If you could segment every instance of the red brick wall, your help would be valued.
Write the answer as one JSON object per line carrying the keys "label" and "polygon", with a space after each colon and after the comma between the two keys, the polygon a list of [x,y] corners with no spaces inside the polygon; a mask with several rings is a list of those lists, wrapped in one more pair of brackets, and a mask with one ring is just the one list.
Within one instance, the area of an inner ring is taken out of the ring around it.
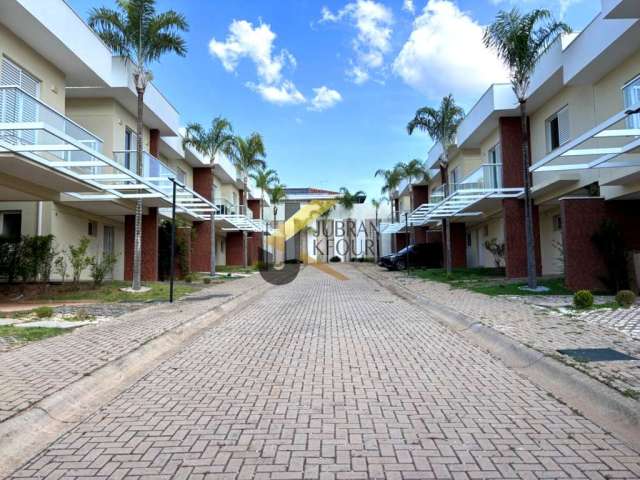
{"label": "red brick wall", "polygon": [[[506,252],[505,256],[506,274],[507,278],[521,278],[527,276],[527,263],[526,234],[524,216],[524,201],[516,199],[504,199],[503,208],[505,223],[505,238]],[[503,188],[520,188],[524,186],[521,121],[519,117],[500,117],[499,122],[500,142],[502,153],[503,170],[502,174]],[[539,218],[538,207],[534,205],[533,214],[536,266],[537,274],[541,276],[541,259]]]}
{"label": "red brick wall", "polygon": [[[143,215],[142,222],[142,246],[141,279],[144,281],[158,281],[158,231],[159,221],[157,208],[149,208],[149,215]],[[124,247],[125,263],[124,276],[125,280],[132,280],[133,276],[133,267],[135,224],[135,215],[125,215],[125,243]]]}
{"label": "red brick wall", "polygon": [[150,140],[149,153],[153,156],[157,158],[159,154],[159,145],[160,135],[159,130],[155,129],[151,129],[150,132]]}
{"label": "red brick wall", "polygon": [[466,228],[464,223],[452,223],[450,228],[451,234],[452,258],[452,268],[466,268]]}
{"label": "red brick wall", "polygon": [[194,272],[210,272],[210,256],[211,250],[210,241],[211,237],[210,233],[210,222],[198,222],[193,224],[194,233],[194,237],[191,241],[191,270]]}
{"label": "red brick wall", "polygon": [[605,201],[600,197],[584,198],[565,198],[560,201],[563,229],[563,244],[565,264],[565,283],[568,288],[574,290],[584,289],[595,290],[601,290],[605,288],[600,278],[606,276],[607,271],[604,259],[592,241],[592,237],[606,218],[614,220],[622,231],[626,247],[631,250],[640,250],[640,201]]}
{"label": "red brick wall", "polygon": [[[187,227],[180,227],[176,229],[176,237],[185,245],[186,249],[186,264],[190,269],[191,263],[191,228]],[[176,276],[179,278],[189,273],[189,271],[183,272],[180,266],[180,259],[176,254],[175,262],[175,266]]]}
{"label": "red brick wall", "polygon": [[415,243],[419,244],[422,243],[427,243],[427,227],[416,227],[414,228],[415,236]]}
{"label": "red brick wall", "polygon": [[428,203],[428,187],[425,185],[413,185],[413,202],[414,208],[416,208],[423,204]]}
{"label": "red brick wall", "polygon": [[204,197],[208,200],[211,200],[212,173],[210,168],[193,168],[193,186],[195,191]]}
{"label": "red brick wall", "polygon": [[230,266],[241,266],[243,263],[243,237],[242,232],[227,232],[226,241],[226,264]]}
{"label": "red brick wall", "polygon": [[396,251],[398,251],[407,246],[408,240],[407,235],[404,233],[397,233],[393,235],[395,235],[396,243]]}
{"label": "red brick wall", "polygon": [[255,219],[261,219],[261,215],[260,200],[250,199],[248,201],[248,208],[252,211],[254,220]]}
{"label": "red brick wall", "polygon": [[[503,202],[506,254],[505,252],[506,275],[509,278],[522,278],[527,276],[527,261],[526,236],[524,214],[524,201],[517,199],[504,199]],[[534,234],[537,275],[541,275],[542,270],[541,261],[540,238],[539,215],[538,207],[534,205],[532,213],[533,213]]]}
{"label": "red brick wall", "polygon": [[606,266],[604,261],[591,239],[592,236],[606,217],[605,201],[601,198],[595,197],[593,198],[566,198],[561,200],[561,206],[565,277],[565,283],[568,288],[573,290],[586,289],[592,289],[596,290],[605,288],[599,278],[606,274]]}

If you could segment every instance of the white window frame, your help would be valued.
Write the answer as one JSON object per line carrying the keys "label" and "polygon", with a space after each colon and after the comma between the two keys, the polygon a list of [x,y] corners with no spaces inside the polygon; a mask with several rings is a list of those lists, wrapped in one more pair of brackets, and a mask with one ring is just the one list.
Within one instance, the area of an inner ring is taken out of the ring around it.
{"label": "white window frame", "polygon": [[[545,132],[547,153],[551,152],[565,144],[570,140],[569,106],[565,105],[545,120]],[[551,131],[552,122],[557,119],[558,129],[558,145],[554,147],[552,144],[552,129]],[[566,121],[565,131],[565,136],[563,139],[561,126],[560,122],[563,117]]]}
{"label": "white window frame", "polygon": [[[637,87],[640,91],[640,74],[624,84],[621,89],[623,97],[624,108],[628,108],[632,106],[627,100],[627,90],[631,87]],[[626,127],[630,129],[640,129],[640,114],[630,115],[626,120]],[[640,101],[640,93],[637,100]]]}

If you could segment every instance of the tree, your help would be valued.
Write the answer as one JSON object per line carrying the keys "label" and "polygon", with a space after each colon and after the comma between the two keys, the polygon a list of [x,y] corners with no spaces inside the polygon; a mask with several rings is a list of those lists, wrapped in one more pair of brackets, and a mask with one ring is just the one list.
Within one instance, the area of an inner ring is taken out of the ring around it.
{"label": "tree", "polygon": [[541,57],[562,33],[568,33],[572,30],[565,23],[554,20],[550,12],[545,9],[536,9],[523,15],[515,8],[509,11],[500,11],[493,23],[484,30],[483,42],[488,47],[494,49],[511,72],[511,84],[519,103],[522,138],[521,142],[523,165],[526,239],[527,251],[527,267],[528,287],[533,290],[537,285],[535,248],[533,218],[533,205],[530,191],[531,187],[529,149],[529,136],[526,106],[527,95],[532,75]]}
{"label": "tree", "polygon": [[[442,181],[445,186],[445,197],[449,195],[451,190],[448,184],[448,149],[454,142],[458,127],[464,117],[464,110],[456,104],[451,94],[442,99],[439,109],[435,109],[431,107],[424,107],[417,110],[414,117],[407,125],[407,132],[411,135],[416,128],[427,133],[433,141],[439,143],[443,151],[440,162],[440,166]],[[442,220],[446,238],[446,248],[447,252],[446,263],[447,274],[452,272],[452,259],[451,236],[450,221],[444,217]]]}
{"label": "tree", "polygon": [[[403,178],[408,180],[409,186],[410,207],[410,211],[413,212],[415,208],[414,202],[413,191],[414,181],[418,183],[429,179],[429,173],[423,162],[418,159],[414,159],[406,163],[401,162],[397,164],[395,168],[398,170]],[[411,227],[411,231],[414,241],[415,239],[415,228]]]}
{"label": "tree", "polygon": [[[375,177],[381,177],[384,179],[384,183],[381,189],[381,194],[387,194],[389,199],[391,211],[392,223],[400,220],[396,219],[397,211],[394,215],[394,198],[402,179],[401,173],[395,168],[391,169],[378,169],[375,173]],[[392,238],[392,248],[395,250],[396,245],[395,234]]]}
{"label": "tree", "polygon": [[379,211],[383,203],[386,199],[382,197],[378,199],[372,198],[371,203],[375,209],[375,221],[376,243],[376,262],[379,261],[380,254],[379,251],[379,240],[380,242],[379,233],[379,220],[378,222],[379,215]]}
{"label": "tree", "polygon": [[[264,145],[262,138],[259,133],[252,133],[249,137],[245,138],[239,137],[235,138],[234,145],[231,156],[234,164],[240,173],[243,181],[243,205],[245,216],[248,211],[248,180],[250,175],[257,170],[266,168],[266,164],[263,158],[266,156]],[[243,232],[243,265],[246,269],[248,263],[248,259],[247,255],[248,251],[248,235],[246,229]]]}
{"label": "tree", "polygon": [[[156,13],[155,0],[117,0],[118,10],[113,10],[105,7],[95,8],[90,11],[88,22],[90,26],[113,52],[133,64],[133,78],[137,94],[137,119],[136,174],[143,176],[143,124],[144,94],[152,75],[148,65],[157,61],[164,55],[172,52],[182,56],[187,55],[186,43],[179,33],[188,31],[188,23],[183,15],[171,10],[161,13]],[[143,203],[141,197],[136,201],[135,218],[133,274],[132,289],[140,290],[142,247],[142,219]]]}
{"label": "tree", "polygon": [[[366,197],[366,193],[362,191],[358,191],[352,194],[345,186],[340,189],[340,195],[338,199],[338,204],[342,206],[347,213],[349,215],[356,203],[362,203],[362,199]],[[355,228],[351,229],[350,226],[356,224],[349,219],[346,220],[347,227],[346,231],[347,235],[347,245],[350,245],[347,251],[349,262],[351,259],[351,255],[356,248],[352,248],[351,238],[349,238],[356,229]],[[355,247],[355,238],[354,241],[353,247]]]}
{"label": "tree", "polygon": [[[198,123],[192,123],[188,124],[183,141],[183,146],[192,146],[197,151],[204,155],[209,157],[211,168],[211,199],[215,204],[215,162],[216,158],[219,154],[230,155],[235,141],[230,123],[227,119],[220,117],[215,117],[212,122],[211,128],[208,130]],[[210,218],[210,238],[211,242],[210,251],[210,275],[215,277],[216,271],[216,242],[215,219],[215,212],[212,210]]]}
{"label": "tree", "polygon": [[[256,185],[261,191],[260,205],[261,213],[261,218],[264,222],[264,200],[265,192],[268,192],[272,185],[278,182],[279,178],[275,170],[264,168],[260,168],[250,175]],[[263,252],[266,252],[264,243],[267,237],[263,238]],[[264,255],[262,260],[266,262]]]}
{"label": "tree", "polygon": [[[270,202],[272,206],[273,212],[273,230],[275,230],[277,223],[276,218],[277,220],[278,205],[286,199],[286,186],[278,183],[271,188],[269,192]],[[273,244],[274,249],[273,256],[274,264],[276,259],[276,246],[277,245]]]}

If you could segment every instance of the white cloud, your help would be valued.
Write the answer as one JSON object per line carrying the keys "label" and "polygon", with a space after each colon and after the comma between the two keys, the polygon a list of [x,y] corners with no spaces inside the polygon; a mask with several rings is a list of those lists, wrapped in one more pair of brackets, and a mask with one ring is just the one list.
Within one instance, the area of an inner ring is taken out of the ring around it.
{"label": "white cloud", "polygon": [[413,0],[404,0],[402,9],[412,14],[415,14],[415,8]]}
{"label": "white cloud", "polygon": [[250,22],[243,20],[234,20],[229,27],[229,33],[224,42],[212,38],[209,44],[209,50],[212,55],[220,60],[224,68],[229,72],[234,72],[242,59],[248,57],[255,65],[259,83],[247,82],[247,86],[261,95],[264,100],[279,105],[301,104],[307,101],[291,81],[283,78],[283,69],[288,66],[292,68],[296,68],[296,60],[287,50],[283,49],[274,54],[274,43],[277,36],[271,29],[270,25],[262,23],[254,27]]}
{"label": "white cloud", "polygon": [[475,97],[492,83],[508,80],[507,69],[491,50],[485,48],[482,41],[483,27],[468,14],[462,11],[451,0],[429,0],[423,11],[415,20],[412,32],[394,62],[393,69],[406,83],[428,96],[435,98],[451,93],[463,98]]}
{"label": "white cloud", "polygon": [[259,93],[264,100],[277,105],[290,105],[301,104],[306,102],[304,95],[300,92],[292,82],[286,80],[278,85],[274,85],[256,84],[249,82],[245,85],[253,90]]}
{"label": "white cloud", "polygon": [[313,89],[315,96],[311,102],[310,110],[321,111],[331,108],[338,103],[342,101],[342,96],[338,91],[330,89],[325,86]]}
{"label": "white cloud", "polygon": [[357,83],[364,83],[369,79],[371,70],[381,69],[384,64],[384,57],[391,49],[391,39],[393,19],[392,11],[384,5],[373,0],[357,0],[347,4],[335,14],[326,7],[322,7],[322,14],[320,22],[338,22],[347,18],[355,26],[357,34],[352,43],[355,56],[354,64],[346,73]]}

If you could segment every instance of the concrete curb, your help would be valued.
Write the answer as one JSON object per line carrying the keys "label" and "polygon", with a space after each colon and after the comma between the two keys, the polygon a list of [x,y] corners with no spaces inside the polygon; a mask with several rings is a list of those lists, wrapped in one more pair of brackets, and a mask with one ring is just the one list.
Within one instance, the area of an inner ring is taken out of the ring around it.
{"label": "concrete curb", "polygon": [[135,349],[95,370],[88,375],[32,405],[27,409],[0,423],[0,450],[2,454],[2,461],[0,465],[0,478],[5,478],[87,417],[109,402],[149,372],[152,368],[176,353],[188,342],[211,328],[222,324],[229,313],[240,311],[269,290],[272,286],[267,284],[259,288],[243,292],[216,306],[206,313],[192,318],[174,328],[163,333]]}
{"label": "concrete curb", "polygon": [[553,395],[568,406],[626,443],[630,449],[637,451],[640,444],[640,407],[637,401],[625,397],[617,391],[596,380],[582,372],[560,362],[532,348],[527,347],[496,330],[468,316],[443,305],[427,299],[396,283],[384,283],[360,268],[362,273],[382,287],[408,301],[428,308],[434,315],[436,321],[466,338],[498,359],[509,368],[518,372]]}

